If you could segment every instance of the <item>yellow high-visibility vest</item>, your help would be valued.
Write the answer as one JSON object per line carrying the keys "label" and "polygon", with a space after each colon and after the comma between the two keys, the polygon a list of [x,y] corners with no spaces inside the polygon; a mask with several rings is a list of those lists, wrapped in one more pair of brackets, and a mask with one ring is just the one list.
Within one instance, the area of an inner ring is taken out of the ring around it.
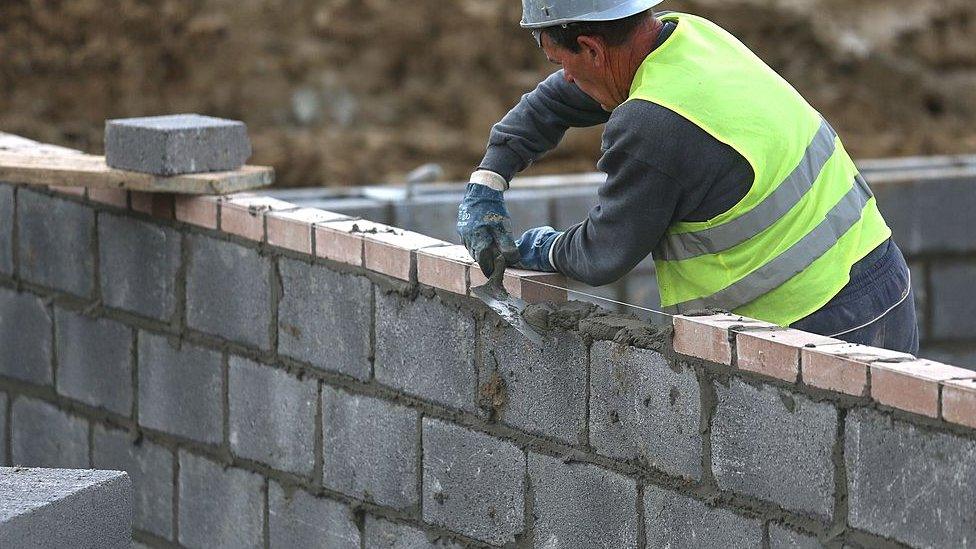
{"label": "yellow high-visibility vest", "polygon": [[679,23],[670,37],[643,61],[636,74],[627,100],[647,100],[672,110],[744,156],[756,174],[747,195],[729,210],[704,222],[673,223],[653,253],[662,303],[668,311],[678,313],[709,308],[722,309],[785,326],[821,308],[848,283],[851,266],[887,239],[892,234],[878,210],[873,195],[834,131],[818,112],[804,100],[794,88],[727,31],[702,18],[684,13],[667,13],[660,19]]}

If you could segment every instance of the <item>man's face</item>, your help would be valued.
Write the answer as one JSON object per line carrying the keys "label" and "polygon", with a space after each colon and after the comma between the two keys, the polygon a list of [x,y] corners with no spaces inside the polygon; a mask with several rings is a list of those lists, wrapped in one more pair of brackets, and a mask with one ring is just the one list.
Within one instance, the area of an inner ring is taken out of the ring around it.
{"label": "man's face", "polygon": [[569,82],[574,83],[585,93],[600,103],[604,110],[610,111],[618,105],[610,92],[611,81],[607,70],[606,58],[600,44],[581,45],[581,52],[575,53],[554,43],[546,34],[542,32],[541,39],[541,46],[549,61],[562,67],[565,79]]}

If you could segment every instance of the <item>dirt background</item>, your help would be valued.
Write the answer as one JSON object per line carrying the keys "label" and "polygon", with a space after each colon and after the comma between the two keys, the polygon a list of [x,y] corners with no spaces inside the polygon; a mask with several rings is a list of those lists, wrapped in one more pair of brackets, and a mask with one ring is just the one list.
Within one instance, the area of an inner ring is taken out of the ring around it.
{"label": "dirt background", "polygon": [[[253,162],[276,166],[279,185],[345,185],[401,180],[407,171],[427,161],[443,164],[448,178],[463,179],[480,159],[490,125],[552,69],[519,24],[520,3],[516,0],[120,0],[5,0],[0,3],[0,130],[100,154],[104,119],[190,111],[246,121],[255,147]],[[791,82],[830,119],[856,157],[976,152],[976,2],[970,0],[696,0],[667,2],[662,8],[687,10],[711,18],[734,33]],[[591,170],[599,152],[599,129],[571,132],[560,148],[531,169],[531,174]]]}

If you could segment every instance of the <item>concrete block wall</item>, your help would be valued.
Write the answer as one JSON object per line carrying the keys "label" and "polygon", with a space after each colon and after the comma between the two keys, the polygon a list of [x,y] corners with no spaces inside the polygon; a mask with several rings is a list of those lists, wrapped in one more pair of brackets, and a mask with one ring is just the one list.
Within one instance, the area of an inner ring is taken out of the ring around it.
{"label": "concrete block wall", "polygon": [[[870,547],[968,546],[976,542],[972,505],[976,488],[976,372],[805,334],[734,316],[678,317],[665,328],[565,300],[566,293],[532,284],[553,277],[512,270],[505,281],[512,293],[557,303],[536,307],[537,320],[548,327],[546,345],[534,348],[467,293],[479,281],[477,269],[447,243],[388,226],[329,215],[278,215],[291,207],[261,196],[199,197],[71,194],[58,189],[0,185],[0,210],[12,216],[0,238],[11,268],[0,275],[0,339],[11,352],[0,355],[0,464],[119,468],[132,478],[135,541],[153,547],[471,547],[837,546]],[[27,265],[36,254],[48,254],[52,261]],[[126,244],[135,234],[153,245]]]}

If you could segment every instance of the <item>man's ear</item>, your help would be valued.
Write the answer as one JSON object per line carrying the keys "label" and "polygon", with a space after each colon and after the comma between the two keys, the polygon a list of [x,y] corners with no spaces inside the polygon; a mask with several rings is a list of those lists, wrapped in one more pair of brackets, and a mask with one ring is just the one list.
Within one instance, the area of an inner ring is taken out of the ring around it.
{"label": "man's ear", "polygon": [[598,66],[606,63],[607,48],[602,39],[594,36],[585,35],[577,36],[577,41],[581,49],[581,54],[585,55],[591,62]]}

